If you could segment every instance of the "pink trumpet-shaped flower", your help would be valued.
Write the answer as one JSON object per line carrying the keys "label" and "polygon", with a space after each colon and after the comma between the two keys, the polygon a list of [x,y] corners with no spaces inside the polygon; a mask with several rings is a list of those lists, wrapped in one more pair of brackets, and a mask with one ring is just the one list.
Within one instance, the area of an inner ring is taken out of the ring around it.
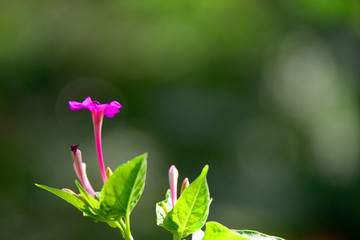
{"label": "pink trumpet-shaped flower", "polygon": [[171,194],[172,203],[173,207],[175,206],[177,199],[177,189],[178,175],[179,175],[178,171],[174,165],[172,165],[169,170],[169,182]]}
{"label": "pink trumpet-shaped flower", "polygon": [[86,165],[83,161],[82,163],[82,156],[81,152],[78,148],[79,145],[72,145],[71,148],[71,153],[74,160],[74,170],[76,173],[82,185],[86,191],[94,197],[95,193],[88,179],[86,172]]}
{"label": "pink trumpet-shaped flower", "polygon": [[104,115],[109,118],[113,118],[115,114],[119,113],[119,109],[122,108],[121,104],[116,101],[112,101],[106,104],[101,104],[97,101],[93,101],[89,96],[83,102],[69,101],[69,108],[73,111],[77,111],[85,108],[91,111],[92,117],[94,130],[95,142],[100,170],[102,178],[104,184],[107,180],[106,172],[104,164],[103,157],[101,139],[101,132],[103,119]]}

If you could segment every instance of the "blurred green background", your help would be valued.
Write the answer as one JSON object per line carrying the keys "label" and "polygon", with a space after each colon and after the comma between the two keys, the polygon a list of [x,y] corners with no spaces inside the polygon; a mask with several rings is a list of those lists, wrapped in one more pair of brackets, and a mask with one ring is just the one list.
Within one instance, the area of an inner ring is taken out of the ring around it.
{"label": "blurred green background", "polygon": [[96,224],[59,199],[35,187],[34,183],[75,189],[70,146],[79,142],[90,180],[96,189],[101,189],[101,179],[97,164],[90,114],[87,110],[72,112],[68,109],[67,100],[82,101],[87,95],[104,103],[116,99],[124,106],[115,119],[104,119],[103,142],[105,163],[113,169],[137,155],[149,152],[146,190],[131,217],[134,239],[171,239],[171,235],[155,223],[155,203],[163,199],[168,186],[167,169],[174,163],[180,171],[180,182],[186,176],[193,182],[205,164],[210,164],[208,179],[211,195],[214,199],[211,206],[209,220],[215,220],[231,228],[252,229],[290,239],[356,239],[360,213],[360,120],[359,116],[360,74],[360,5],[358,0],[255,1],[251,0],[184,0],[178,1],[142,0],[85,1],[1,0],[0,5],[0,152],[0,225],[1,239],[121,239],[120,233],[102,223]]}

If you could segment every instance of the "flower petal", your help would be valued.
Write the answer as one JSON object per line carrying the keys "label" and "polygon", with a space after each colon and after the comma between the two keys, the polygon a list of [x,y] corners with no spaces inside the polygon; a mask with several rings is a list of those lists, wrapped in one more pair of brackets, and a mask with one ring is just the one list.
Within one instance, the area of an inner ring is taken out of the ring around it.
{"label": "flower petal", "polygon": [[89,109],[89,110],[93,108],[94,106],[95,105],[90,97],[86,97],[84,101],[82,103],[84,107],[85,108]]}
{"label": "flower petal", "polygon": [[81,103],[74,101],[69,101],[68,104],[69,102],[69,106],[70,110],[75,111],[76,111],[80,110],[84,108],[83,103]]}
{"label": "flower petal", "polygon": [[105,116],[109,118],[113,118],[115,114],[119,113],[119,110],[116,108],[109,107],[105,109],[104,114]]}
{"label": "flower petal", "polygon": [[120,108],[122,108],[122,105],[117,101],[111,101],[110,104],[111,107],[115,107],[119,109]]}
{"label": "flower petal", "polygon": [[105,107],[104,115],[109,118],[113,118],[115,114],[119,113],[119,109],[122,107],[120,103],[116,101],[112,101],[111,103],[110,101],[110,105],[109,103],[106,109]]}
{"label": "flower petal", "polygon": [[95,108],[95,102],[94,104],[90,97],[87,97],[82,103],[75,101],[69,101],[69,106],[70,110],[75,111],[81,110],[81,109],[85,108],[91,110]]}

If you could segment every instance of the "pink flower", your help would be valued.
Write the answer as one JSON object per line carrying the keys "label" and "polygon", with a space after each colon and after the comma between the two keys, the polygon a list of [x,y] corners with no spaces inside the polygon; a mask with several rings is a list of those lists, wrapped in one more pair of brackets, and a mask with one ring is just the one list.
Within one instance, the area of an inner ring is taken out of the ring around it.
{"label": "pink flower", "polygon": [[72,156],[74,160],[74,170],[76,173],[82,185],[86,191],[94,197],[95,193],[88,179],[86,172],[86,165],[83,161],[82,163],[82,156],[81,152],[78,148],[79,144],[77,145],[73,145],[71,146],[71,150]]}
{"label": "pink flower", "polygon": [[119,113],[119,109],[122,108],[121,104],[116,101],[112,101],[109,103],[101,104],[97,101],[93,101],[89,96],[83,102],[69,101],[69,108],[73,111],[77,111],[85,108],[91,111],[92,117],[94,130],[95,142],[100,170],[102,177],[103,183],[107,182],[107,178],[103,159],[101,139],[101,132],[103,119],[104,115],[109,118],[113,118],[115,114]]}
{"label": "pink flower", "polygon": [[113,118],[115,114],[119,113],[119,109],[123,107],[121,105],[120,103],[116,101],[112,101],[109,103],[105,104],[101,104],[97,101],[96,100],[92,101],[90,97],[87,97],[82,103],[74,101],[69,101],[69,106],[70,110],[75,111],[81,110],[81,109],[85,108],[89,110],[93,113],[95,113],[99,115],[104,115],[109,118]]}

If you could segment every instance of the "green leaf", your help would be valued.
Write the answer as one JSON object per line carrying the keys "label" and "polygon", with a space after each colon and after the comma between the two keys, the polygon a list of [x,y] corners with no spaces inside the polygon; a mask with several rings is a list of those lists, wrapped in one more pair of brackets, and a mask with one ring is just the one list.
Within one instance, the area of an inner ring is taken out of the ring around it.
{"label": "green leaf", "polygon": [[163,226],[172,233],[180,238],[184,238],[188,236],[188,235],[197,231],[204,225],[208,216],[210,202],[209,191],[206,179],[206,177],[208,170],[207,164],[203,169],[199,177],[184,190],[173,209],[169,212],[163,222]]}
{"label": "green leaf", "polygon": [[146,172],[146,162],[147,154],[143,154],[124,164],[118,167],[102,188],[100,199],[100,208],[107,217],[112,217],[116,219],[120,218],[124,216],[129,215],[139,200],[144,189],[145,184]]}
{"label": "green leaf", "polygon": [[88,212],[88,208],[86,205],[77,195],[67,192],[54,188],[43,185],[37,184],[35,184],[36,186],[54,194],[59,197],[71,204],[75,207],[81,211],[86,212]]}
{"label": "green leaf", "polygon": [[163,222],[166,216],[170,211],[172,208],[171,192],[169,188],[166,193],[165,200],[162,201],[157,203],[156,206],[157,226],[162,226],[163,224]]}
{"label": "green leaf", "polygon": [[92,208],[95,212],[96,213],[99,208],[99,202],[92,197],[81,185],[76,179],[75,182],[75,183],[79,190],[84,200],[88,206]]}
{"label": "green leaf", "polygon": [[250,230],[230,230],[234,232],[235,232],[244,237],[248,239],[255,240],[284,240],[283,238],[275,237],[276,236],[271,236],[258,232]]}
{"label": "green leaf", "polygon": [[224,226],[216,222],[207,222],[206,224],[206,228],[204,238],[201,240],[284,240],[284,239],[272,236],[265,235],[265,234],[254,231],[248,230],[231,230]]}
{"label": "green leaf", "polygon": [[226,227],[216,222],[208,222],[207,221],[206,226],[205,234],[202,240],[249,240],[249,238],[244,237],[232,231]]}

